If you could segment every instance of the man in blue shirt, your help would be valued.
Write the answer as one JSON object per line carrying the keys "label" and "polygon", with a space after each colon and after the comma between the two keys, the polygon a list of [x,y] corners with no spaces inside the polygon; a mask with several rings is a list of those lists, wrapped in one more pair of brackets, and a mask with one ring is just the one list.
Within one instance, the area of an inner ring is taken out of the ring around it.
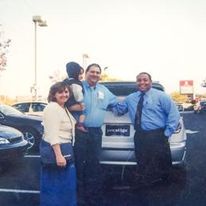
{"label": "man in blue shirt", "polygon": [[85,111],[84,109],[85,118],[84,125],[88,131],[87,133],[76,130],[75,145],[74,149],[75,153],[75,159],[77,170],[77,175],[79,182],[79,192],[81,196],[85,194],[84,200],[86,201],[86,205],[101,205],[101,202],[97,202],[97,200],[100,201],[101,184],[102,180],[102,174],[101,169],[99,163],[99,153],[101,148],[102,140],[102,132],[101,127],[103,123],[107,107],[117,104],[117,100],[115,96],[104,86],[98,83],[100,79],[101,73],[101,67],[97,64],[92,64],[87,67],[85,73],[85,81],[82,82],[84,90],[84,97]]}
{"label": "man in blue shirt", "polygon": [[168,139],[175,131],[179,122],[180,116],[175,104],[169,96],[165,93],[156,89],[152,88],[152,80],[151,75],[145,72],[142,72],[137,75],[136,80],[138,88],[138,91],[127,96],[124,102],[119,105],[119,114],[125,114],[128,110],[131,119],[134,125],[135,130],[134,141],[135,149],[135,153],[138,165],[138,178],[146,184],[150,184],[155,181],[167,178],[172,164],[170,147],[169,146]]}

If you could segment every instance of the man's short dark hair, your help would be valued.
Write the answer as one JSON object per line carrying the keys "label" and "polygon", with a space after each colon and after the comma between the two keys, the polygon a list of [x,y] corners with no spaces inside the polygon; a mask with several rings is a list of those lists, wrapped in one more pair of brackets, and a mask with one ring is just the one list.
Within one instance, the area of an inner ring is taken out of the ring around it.
{"label": "man's short dark hair", "polygon": [[150,74],[146,72],[140,72],[136,77],[136,78],[140,75],[144,74],[148,76],[151,81],[152,81],[152,78]]}
{"label": "man's short dark hair", "polygon": [[90,69],[90,68],[94,66],[94,67],[98,67],[100,71],[101,74],[101,68],[99,64],[93,63],[89,65],[88,66],[86,69],[85,73],[87,73]]}

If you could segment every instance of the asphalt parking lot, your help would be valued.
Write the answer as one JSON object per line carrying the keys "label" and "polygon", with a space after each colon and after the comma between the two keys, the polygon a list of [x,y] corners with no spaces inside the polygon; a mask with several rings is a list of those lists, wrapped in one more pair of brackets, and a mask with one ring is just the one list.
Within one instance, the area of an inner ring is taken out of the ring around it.
{"label": "asphalt parking lot", "polygon": [[[205,160],[206,152],[206,128],[204,123],[206,122],[206,115],[196,115],[192,113],[184,113],[185,125],[188,133],[186,163],[185,169],[177,168],[173,168],[173,171],[169,181],[167,184],[157,184],[147,188],[140,188],[135,190],[128,186],[127,181],[120,182],[112,190],[105,191],[104,196],[108,206],[184,206],[192,205],[205,206],[206,198],[205,194],[206,192],[205,186],[206,180],[206,158]],[[0,205],[11,206],[39,206],[39,187],[40,163],[38,155],[26,155],[21,163],[17,165],[15,163],[7,168],[0,176]]]}

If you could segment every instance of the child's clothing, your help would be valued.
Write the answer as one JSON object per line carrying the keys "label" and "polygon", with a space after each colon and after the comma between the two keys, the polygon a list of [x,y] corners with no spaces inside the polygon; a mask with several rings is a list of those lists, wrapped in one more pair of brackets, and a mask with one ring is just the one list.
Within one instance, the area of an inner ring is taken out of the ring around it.
{"label": "child's clothing", "polygon": [[[65,79],[64,82],[71,88],[72,92],[71,96],[65,104],[66,107],[68,108],[73,105],[76,104],[81,104],[79,105],[83,106],[83,88],[82,83],[79,79],[79,75],[80,75],[82,69],[83,69],[78,63],[74,62],[69,62],[68,64],[67,62],[66,68],[68,76],[68,79]],[[77,128],[84,132],[88,132],[87,131],[84,127],[84,126],[83,122],[79,121],[80,120],[84,119],[83,112],[84,111],[71,111],[72,114],[77,121]]]}
{"label": "child's clothing", "polygon": [[[83,87],[81,81],[73,79],[74,78],[68,78],[70,79],[65,79],[64,82],[68,85],[69,85],[72,91],[72,94],[69,99],[65,104],[66,107],[68,108],[73,105],[79,103],[83,103]],[[72,114],[78,122],[79,119],[79,116],[84,113],[81,111],[71,111]]]}

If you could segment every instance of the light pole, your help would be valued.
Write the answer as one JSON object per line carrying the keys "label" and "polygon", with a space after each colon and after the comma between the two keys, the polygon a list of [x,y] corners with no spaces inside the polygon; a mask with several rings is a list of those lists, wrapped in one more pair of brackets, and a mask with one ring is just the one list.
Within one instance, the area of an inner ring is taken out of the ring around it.
{"label": "light pole", "polygon": [[46,21],[43,21],[41,18],[41,16],[33,16],[32,21],[33,19],[34,25],[34,78],[35,76],[34,81],[34,83],[31,89],[31,93],[32,92],[34,91],[34,100],[37,100],[37,25],[41,27],[46,27],[47,25]]}
{"label": "light pole", "polygon": [[87,61],[85,61],[89,58],[88,54],[84,53],[83,55],[82,53],[82,61],[83,59],[82,65],[84,69],[86,69],[87,63]]}

